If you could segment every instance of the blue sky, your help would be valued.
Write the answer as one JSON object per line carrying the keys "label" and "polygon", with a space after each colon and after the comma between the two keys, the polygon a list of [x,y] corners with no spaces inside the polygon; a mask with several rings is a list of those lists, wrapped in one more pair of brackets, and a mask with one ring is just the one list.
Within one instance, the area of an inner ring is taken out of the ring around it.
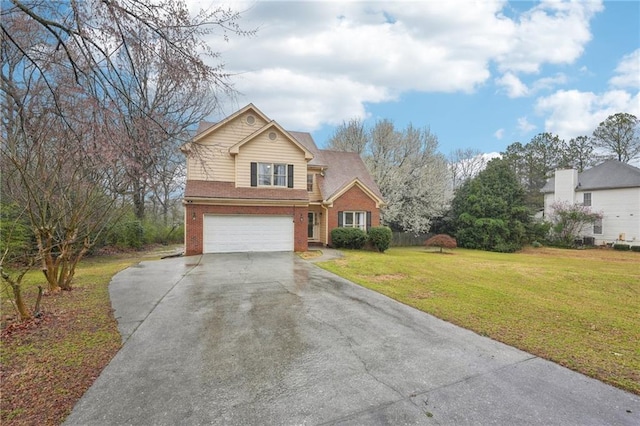
{"label": "blue sky", "polygon": [[[444,0],[415,2],[290,2],[268,1],[227,3],[243,13],[240,25],[246,29],[259,28],[255,37],[233,37],[225,44],[217,34],[210,39],[211,48],[222,53],[225,69],[235,75],[232,80],[239,93],[233,100],[226,100],[214,121],[251,102],[288,130],[310,131],[321,148],[340,123],[358,116],[370,124],[381,118],[391,119],[400,129],[411,123],[417,127],[429,127],[439,138],[441,152],[447,154],[457,148],[475,148],[488,153],[501,151],[514,141],[527,142],[537,133],[548,131],[566,139],[591,132],[607,115],[625,111],[640,117],[640,1],[527,2]],[[192,10],[220,3],[204,0],[189,0]]]}

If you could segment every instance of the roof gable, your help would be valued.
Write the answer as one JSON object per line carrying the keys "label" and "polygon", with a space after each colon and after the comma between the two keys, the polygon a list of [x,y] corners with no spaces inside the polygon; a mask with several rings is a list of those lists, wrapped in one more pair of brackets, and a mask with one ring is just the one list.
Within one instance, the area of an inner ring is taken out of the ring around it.
{"label": "roof gable", "polygon": [[269,123],[243,139],[229,148],[229,152],[231,155],[235,155],[239,153],[239,149],[245,144],[251,141],[270,130],[276,129],[285,136],[287,140],[304,152],[306,160],[310,160],[314,157],[312,152],[310,151],[302,144],[295,138],[291,135],[276,122],[274,121],[269,122]]}
{"label": "roof gable", "polygon": [[353,186],[357,185],[361,188],[373,199],[380,205],[384,204],[383,197],[377,185],[374,181],[361,158],[357,153],[336,151],[320,150],[323,160],[327,163],[327,168],[322,178],[318,179],[321,193],[324,199],[328,201],[333,201]]}
{"label": "roof gable", "polygon": [[196,142],[204,138],[216,130],[240,116],[250,111],[254,114],[262,118],[266,122],[272,121],[265,115],[256,107],[251,103],[242,108],[231,115],[220,121],[216,123],[202,122],[199,125],[197,132],[192,141]]}

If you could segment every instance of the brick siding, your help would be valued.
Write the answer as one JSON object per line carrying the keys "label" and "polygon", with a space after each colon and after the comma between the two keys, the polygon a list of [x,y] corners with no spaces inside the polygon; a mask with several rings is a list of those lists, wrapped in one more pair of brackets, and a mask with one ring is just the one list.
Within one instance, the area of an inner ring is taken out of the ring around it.
{"label": "brick siding", "polygon": [[329,220],[328,221],[329,239],[328,244],[331,245],[331,230],[338,227],[338,212],[345,211],[371,211],[371,226],[380,226],[380,213],[374,201],[358,186],[354,186],[336,200],[335,200],[332,207],[328,209]]}

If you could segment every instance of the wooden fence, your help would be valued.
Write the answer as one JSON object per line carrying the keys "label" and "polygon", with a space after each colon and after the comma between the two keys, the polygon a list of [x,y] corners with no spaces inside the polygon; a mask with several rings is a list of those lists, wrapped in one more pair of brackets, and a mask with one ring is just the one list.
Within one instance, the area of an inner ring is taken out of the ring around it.
{"label": "wooden fence", "polygon": [[392,247],[409,246],[420,246],[424,244],[425,240],[432,236],[434,234],[426,233],[422,233],[417,235],[413,233],[409,232],[393,232],[391,244]]}

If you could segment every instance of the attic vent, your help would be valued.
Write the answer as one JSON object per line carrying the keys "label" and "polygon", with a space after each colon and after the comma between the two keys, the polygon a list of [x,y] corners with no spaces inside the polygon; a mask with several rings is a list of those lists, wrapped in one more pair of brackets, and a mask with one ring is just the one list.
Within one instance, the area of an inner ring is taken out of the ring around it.
{"label": "attic vent", "polygon": [[272,132],[274,131],[270,132],[269,132],[268,136],[270,140],[274,141],[275,139],[276,141],[277,136],[276,132]]}
{"label": "attic vent", "polygon": [[246,118],[246,120],[247,124],[252,125],[255,123],[255,117],[252,115],[248,115]]}

